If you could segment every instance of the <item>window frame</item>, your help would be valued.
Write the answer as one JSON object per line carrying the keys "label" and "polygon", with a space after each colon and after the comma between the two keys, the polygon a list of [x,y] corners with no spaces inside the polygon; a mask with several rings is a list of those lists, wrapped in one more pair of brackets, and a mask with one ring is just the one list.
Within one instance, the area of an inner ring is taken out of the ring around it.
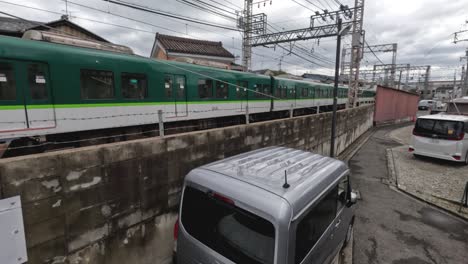
{"label": "window frame", "polygon": [[[229,99],[229,86],[230,86],[227,81],[215,81],[214,90],[214,97],[212,98],[218,99],[225,100]],[[225,96],[218,96],[218,91],[221,89],[224,95]],[[221,85],[225,87],[220,87]]]}
{"label": "window frame", "polygon": [[[197,185],[188,184],[184,189],[181,199],[181,213],[179,217],[182,225],[185,229],[189,236],[221,255],[230,260],[235,261],[230,257],[225,255],[221,252],[219,252],[219,248],[214,248],[212,243],[200,236],[199,232],[195,231],[188,223],[192,223],[190,213],[192,213],[185,208],[193,208],[193,206],[189,206],[197,197],[209,200],[212,200],[212,204],[224,207],[221,209],[229,209],[233,212],[242,214],[243,215],[252,216],[267,224],[272,228],[273,238],[273,254],[271,257],[274,259],[278,253],[276,246],[278,242],[278,227],[272,219],[264,215],[252,211],[239,204],[234,203],[232,204],[223,199],[223,196],[208,189],[201,188]],[[186,197],[189,193],[193,197]],[[217,198],[218,194],[221,198]],[[252,230],[256,232],[253,228]]]}
{"label": "window frame", "polygon": [[[241,80],[237,80],[236,82],[236,86],[230,86],[235,88],[235,99],[239,99],[244,100],[242,99],[247,99],[248,92],[249,90],[249,85],[248,87],[249,82],[247,81]],[[243,96],[241,98],[240,95],[239,97],[240,91]],[[240,88],[243,87],[245,88]],[[242,90],[244,91],[241,91]]]}
{"label": "window frame", "polygon": [[[148,74],[143,73],[129,72],[120,72],[120,83],[121,89],[120,94],[123,100],[145,100],[149,98],[149,79],[147,75]],[[125,97],[124,94],[124,75],[128,75],[129,80],[132,79],[138,79],[139,83],[142,79],[145,81],[144,96],[143,98],[137,97]],[[145,78],[138,78],[142,76]],[[134,77],[137,76],[139,77]]]}
{"label": "window frame", "polygon": [[[197,99],[204,100],[210,100],[215,98],[213,93],[214,87],[214,82],[212,79],[208,79],[200,78],[198,79],[197,80]],[[202,85],[209,85],[206,83],[211,82],[211,86],[209,89],[203,88],[210,92],[210,95],[206,97],[201,97],[200,94],[200,85],[201,85],[200,81],[204,81],[204,84]]]}
{"label": "window frame", "polygon": [[[47,67],[44,63],[32,62],[27,62],[25,66],[26,66],[26,70],[27,92],[29,97],[31,101],[36,102],[46,102],[50,100],[51,94],[50,96],[49,83],[48,72]],[[40,98],[36,98],[33,92],[33,85],[38,84],[37,80],[38,74],[36,73],[41,72],[42,72],[42,77],[44,81],[45,82],[40,85],[42,86],[41,91],[42,89],[45,96],[44,96]],[[30,79],[31,75],[31,70],[34,69],[32,66],[36,66],[35,70],[39,69],[39,71],[36,71],[35,75],[35,84],[31,83],[32,80]]]}
{"label": "window frame", "polygon": [[[349,173],[347,173],[342,176],[336,181],[332,184],[321,195],[302,212],[300,216],[295,219],[292,223],[294,232],[292,232],[291,236],[292,241],[293,239],[294,248],[290,251],[293,256],[292,261],[297,264],[304,261],[318,243],[320,239],[326,232],[334,222],[338,214],[344,207],[338,209],[339,198],[338,196],[339,184],[343,177],[349,177]],[[300,223],[308,217],[310,213],[314,212],[314,211],[321,202],[324,201],[327,196],[335,192],[335,197],[336,201],[334,202],[335,208],[333,217],[328,225],[323,229],[321,234],[317,238],[299,262],[296,258],[298,241],[298,235],[299,227]]]}
{"label": "window frame", "polygon": [[[105,69],[96,69],[84,68],[80,68],[80,98],[81,100],[90,101],[96,100],[97,101],[104,101],[115,100],[117,99],[116,92],[116,85],[115,74],[113,70]],[[84,71],[104,72],[108,72],[111,73],[112,85],[112,97],[106,98],[85,98],[84,96],[83,83],[83,75]]]}
{"label": "window frame", "polygon": [[[0,61],[0,64],[4,64],[9,66],[11,73],[10,72],[13,82],[12,86],[13,86],[12,90],[14,91],[13,96],[15,98],[11,99],[1,99],[0,97],[0,101],[2,104],[13,103],[18,100],[18,88],[16,75],[17,67],[14,62],[6,61],[2,61],[4,60]],[[7,83],[9,83],[8,76],[4,76],[7,78]]]}

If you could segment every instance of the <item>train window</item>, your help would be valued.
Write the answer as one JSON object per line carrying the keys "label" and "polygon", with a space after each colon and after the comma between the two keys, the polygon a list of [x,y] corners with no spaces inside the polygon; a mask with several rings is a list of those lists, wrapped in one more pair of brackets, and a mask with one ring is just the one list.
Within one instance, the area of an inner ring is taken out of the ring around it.
{"label": "train window", "polygon": [[287,99],[287,87],[285,86],[283,86],[281,90],[281,97],[285,99],[286,97]]}
{"label": "train window", "polygon": [[281,96],[281,86],[277,86],[275,90],[274,95],[276,98],[280,98]]}
{"label": "train window", "polygon": [[17,99],[16,98],[16,86],[13,69],[12,65],[8,63],[0,63],[0,101],[13,100]]}
{"label": "train window", "polygon": [[40,65],[36,64],[29,64],[28,67],[28,82],[31,94],[31,98],[34,100],[47,100],[48,98],[47,86],[45,73],[43,69],[41,69]]}
{"label": "train window", "polygon": [[263,93],[264,93],[263,97],[266,98],[270,98],[269,96],[271,93],[270,85],[265,84],[264,86],[263,84]]}
{"label": "train window", "polygon": [[173,94],[172,92],[173,90],[173,81],[172,76],[168,75],[165,75],[164,82],[164,93],[166,98],[172,98]]}
{"label": "train window", "polygon": [[177,91],[177,98],[180,99],[186,99],[186,93],[185,80],[185,76],[178,76],[176,77]]}
{"label": "train window", "polygon": [[81,69],[81,94],[83,99],[110,99],[114,97],[114,76],[112,71]]}
{"label": "train window", "polygon": [[308,97],[308,88],[302,88],[302,97]]}
{"label": "train window", "polygon": [[256,98],[261,98],[262,96],[262,84],[255,84],[254,87],[255,91],[254,96]]}
{"label": "train window", "polygon": [[122,94],[123,98],[132,99],[143,99],[147,97],[147,78],[145,74],[126,73],[122,73],[121,76],[122,90]]}
{"label": "train window", "polygon": [[236,94],[236,98],[237,98],[241,99],[246,97],[248,88],[248,82],[246,81],[237,81]]}
{"label": "train window", "polygon": [[198,90],[199,98],[203,99],[204,98],[211,98],[213,95],[213,81],[211,80],[200,79],[199,81],[198,79]]}
{"label": "train window", "polygon": [[228,95],[228,84],[224,83],[226,82],[217,81],[216,84],[216,98],[218,98],[227,99]]}

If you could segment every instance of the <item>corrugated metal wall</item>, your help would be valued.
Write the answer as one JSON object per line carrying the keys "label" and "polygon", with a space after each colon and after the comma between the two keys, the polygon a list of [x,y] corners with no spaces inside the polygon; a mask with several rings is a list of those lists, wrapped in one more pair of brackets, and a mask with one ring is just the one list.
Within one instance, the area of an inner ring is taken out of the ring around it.
{"label": "corrugated metal wall", "polygon": [[378,86],[376,96],[375,110],[374,117],[374,121],[377,125],[385,123],[396,123],[406,121],[411,121],[416,118],[417,108],[419,100],[419,95],[417,94],[395,89],[386,87]]}

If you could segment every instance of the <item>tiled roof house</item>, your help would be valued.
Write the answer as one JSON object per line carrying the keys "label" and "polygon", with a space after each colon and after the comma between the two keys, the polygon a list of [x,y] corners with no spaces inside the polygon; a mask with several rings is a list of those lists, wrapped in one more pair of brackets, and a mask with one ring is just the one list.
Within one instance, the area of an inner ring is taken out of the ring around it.
{"label": "tiled roof house", "polygon": [[221,42],[201,40],[165,35],[157,33],[151,53],[151,58],[167,60],[172,60],[198,64],[203,65],[227,69],[234,69],[235,65],[235,56],[223,47]]}

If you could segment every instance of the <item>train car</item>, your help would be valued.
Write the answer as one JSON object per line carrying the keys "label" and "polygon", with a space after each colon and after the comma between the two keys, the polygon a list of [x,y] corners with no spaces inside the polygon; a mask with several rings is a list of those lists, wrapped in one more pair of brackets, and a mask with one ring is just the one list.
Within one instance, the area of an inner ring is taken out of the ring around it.
{"label": "train car", "polygon": [[[253,114],[269,113],[297,109],[307,109],[320,106],[328,106],[332,104],[332,86],[301,81],[261,76],[250,73],[225,70],[177,62],[156,60],[139,56],[51,43],[7,37],[0,37],[0,141],[7,142],[22,139],[40,139],[44,141],[60,139],[60,135],[84,132],[89,136],[91,131],[105,131],[109,129],[144,126],[158,123],[159,119],[158,113],[162,111],[163,122],[167,123],[228,117],[244,117],[246,113]],[[345,104],[347,88],[339,88],[339,104]]]}

